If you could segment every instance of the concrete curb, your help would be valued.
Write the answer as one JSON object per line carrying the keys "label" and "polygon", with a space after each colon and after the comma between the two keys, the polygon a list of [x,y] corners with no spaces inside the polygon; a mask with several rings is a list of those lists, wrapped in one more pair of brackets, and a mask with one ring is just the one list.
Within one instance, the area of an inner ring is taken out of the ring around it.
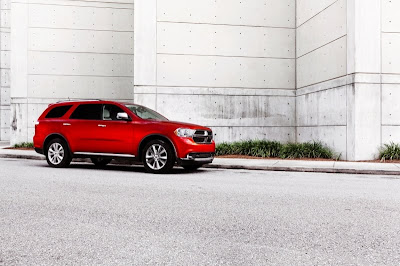
{"label": "concrete curb", "polygon": [[20,159],[37,160],[45,160],[45,158],[44,156],[36,155],[28,155],[10,154],[0,154],[0,158],[16,159]]}
{"label": "concrete curb", "polygon": [[[400,168],[399,171],[377,170],[348,169],[334,168],[322,168],[300,167],[293,167],[271,166],[256,166],[234,165],[209,164],[203,168],[216,169],[223,169],[246,170],[271,171],[284,172],[292,172],[315,173],[325,173],[348,174],[373,175],[382,175],[399,176],[400,179]],[[0,158],[18,159],[39,160],[45,160],[45,157],[40,155],[32,155],[10,154],[0,154]],[[90,162],[87,160],[78,160],[81,162]]]}
{"label": "concrete curb", "polygon": [[400,171],[372,170],[348,169],[326,168],[316,168],[294,167],[269,167],[255,166],[233,165],[222,165],[212,164],[205,166],[205,168],[224,169],[247,170],[271,171],[284,172],[292,172],[315,173],[325,173],[348,174],[372,175],[391,175],[400,176]]}

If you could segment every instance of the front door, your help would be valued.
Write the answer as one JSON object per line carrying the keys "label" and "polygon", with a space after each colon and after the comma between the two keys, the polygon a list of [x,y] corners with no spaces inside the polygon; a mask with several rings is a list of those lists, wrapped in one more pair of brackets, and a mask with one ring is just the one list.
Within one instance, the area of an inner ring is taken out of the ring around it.
{"label": "front door", "polygon": [[118,119],[117,114],[126,112],[119,107],[119,106],[111,104],[104,104],[102,107],[102,120],[99,124],[99,136],[98,136],[101,148],[101,152],[105,153],[122,154],[134,155],[133,140],[133,133],[134,135],[133,125],[130,121],[122,120]]}

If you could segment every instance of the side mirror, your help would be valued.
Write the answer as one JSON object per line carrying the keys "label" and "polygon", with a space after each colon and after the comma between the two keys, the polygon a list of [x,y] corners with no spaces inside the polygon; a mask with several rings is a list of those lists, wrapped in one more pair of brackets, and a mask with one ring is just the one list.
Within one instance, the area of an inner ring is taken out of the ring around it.
{"label": "side mirror", "polygon": [[130,120],[128,114],[124,112],[119,112],[121,113],[117,113],[117,120],[123,120],[128,121]]}

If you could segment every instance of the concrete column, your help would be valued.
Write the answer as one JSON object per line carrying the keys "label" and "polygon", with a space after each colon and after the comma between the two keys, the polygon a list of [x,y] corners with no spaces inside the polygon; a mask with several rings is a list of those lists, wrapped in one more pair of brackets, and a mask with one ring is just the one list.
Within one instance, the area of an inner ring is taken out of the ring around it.
{"label": "concrete column", "polygon": [[376,159],[381,142],[381,13],[381,0],[347,0],[347,29],[348,33],[347,48],[347,73],[348,77],[347,96],[347,160],[361,160]]}
{"label": "concrete column", "polygon": [[134,41],[135,45],[134,54],[134,100],[136,103],[144,105],[157,110],[156,97],[157,99],[157,17],[157,0],[136,0],[135,3]]}

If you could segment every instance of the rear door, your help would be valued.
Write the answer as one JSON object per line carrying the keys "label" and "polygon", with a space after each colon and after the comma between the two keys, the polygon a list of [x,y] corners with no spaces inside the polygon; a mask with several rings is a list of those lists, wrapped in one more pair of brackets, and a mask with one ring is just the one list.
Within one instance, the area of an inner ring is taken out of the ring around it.
{"label": "rear door", "polygon": [[102,152],[102,144],[101,137],[103,128],[100,126],[102,122],[102,110],[103,104],[89,103],[87,104],[80,104],[72,113],[69,119],[63,123],[64,131],[69,142],[72,152]]}

